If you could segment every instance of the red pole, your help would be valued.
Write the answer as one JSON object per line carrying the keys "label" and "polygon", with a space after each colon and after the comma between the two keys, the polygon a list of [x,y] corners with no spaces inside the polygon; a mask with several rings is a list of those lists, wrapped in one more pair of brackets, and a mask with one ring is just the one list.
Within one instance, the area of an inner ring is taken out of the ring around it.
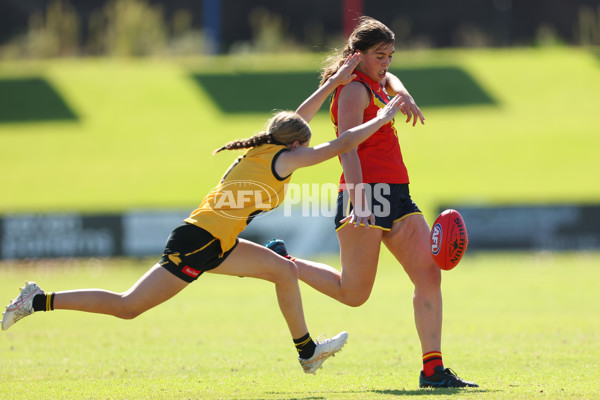
{"label": "red pole", "polygon": [[343,8],[342,12],[343,16],[343,29],[344,37],[348,38],[354,29],[358,21],[358,18],[363,15],[363,0],[343,0]]}

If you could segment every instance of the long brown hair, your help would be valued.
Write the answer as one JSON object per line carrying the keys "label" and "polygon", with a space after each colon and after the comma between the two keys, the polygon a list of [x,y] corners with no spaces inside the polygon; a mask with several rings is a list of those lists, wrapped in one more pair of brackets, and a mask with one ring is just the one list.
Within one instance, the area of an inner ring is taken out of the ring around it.
{"label": "long brown hair", "polygon": [[215,154],[223,150],[229,150],[244,149],[258,146],[264,144],[276,144],[287,145],[296,141],[303,143],[311,138],[311,131],[306,121],[297,113],[290,111],[282,111],[273,116],[269,121],[265,132],[261,132],[249,138],[229,142],[212,153]]}
{"label": "long brown hair", "polygon": [[376,19],[366,16],[361,16],[358,24],[347,40],[344,48],[340,54],[335,55],[327,60],[328,64],[322,71],[320,85],[323,85],[331,76],[335,74],[349,56],[358,50],[364,53],[371,48],[375,46],[393,44],[395,40],[395,35],[388,27]]}

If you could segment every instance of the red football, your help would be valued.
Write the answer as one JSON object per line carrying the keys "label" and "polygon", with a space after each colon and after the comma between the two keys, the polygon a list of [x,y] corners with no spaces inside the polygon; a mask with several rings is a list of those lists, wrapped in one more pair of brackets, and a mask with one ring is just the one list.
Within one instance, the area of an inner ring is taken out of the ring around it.
{"label": "red football", "polygon": [[440,268],[444,270],[450,270],[454,268],[462,258],[466,250],[468,243],[468,238],[466,226],[462,217],[457,210],[449,209],[444,211],[438,216],[433,225],[431,232],[431,253],[435,264]]}

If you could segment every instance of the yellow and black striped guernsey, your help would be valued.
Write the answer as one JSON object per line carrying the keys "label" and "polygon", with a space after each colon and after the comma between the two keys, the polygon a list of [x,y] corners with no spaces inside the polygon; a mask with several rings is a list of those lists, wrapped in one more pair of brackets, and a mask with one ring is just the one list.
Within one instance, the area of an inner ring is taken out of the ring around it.
{"label": "yellow and black striped guernsey", "polygon": [[209,232],[216,238],[220,240],[222,252],[226,252],[235,245],[237,236],[243,231],[249,222],[258,214],[274,209],[282,202],[285,194],[286,184],[291,180],[291,174],[286,177],[279,177],[273,167],[278,156],[288,150],[284,145],[265,144],[250,149],[243,155],[239,156],[226,172],[217,186],[211,190],[197,209],[192,212],[185,222],[199,226]]}

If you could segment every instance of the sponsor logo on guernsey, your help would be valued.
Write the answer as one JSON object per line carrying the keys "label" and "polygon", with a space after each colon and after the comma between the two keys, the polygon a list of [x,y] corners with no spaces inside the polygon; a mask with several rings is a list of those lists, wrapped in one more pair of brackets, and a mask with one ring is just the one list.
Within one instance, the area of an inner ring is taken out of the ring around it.
{"label": "sponsor logo on guernsey", "polygon": [[431,251],[433,255],[437,255],[441,249],[442,237],[443,234],[441,225],[442,224],[439,223],[435,224],[432,230],[431,245]]}

